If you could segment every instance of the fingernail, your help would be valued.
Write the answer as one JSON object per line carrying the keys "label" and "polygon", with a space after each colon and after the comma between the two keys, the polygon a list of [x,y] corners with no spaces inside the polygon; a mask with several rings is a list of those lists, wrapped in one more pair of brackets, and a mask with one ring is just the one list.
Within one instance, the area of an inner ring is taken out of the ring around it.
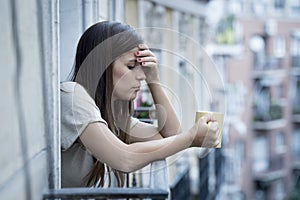
{"label": "fingernail", "polygon": [[143,44],[139,44],[139,47],[142,48],[143,46]]}
{"label": "fingernail", "polygon": [[140,58],[136,59],[139,61],[142,61],[142,59]]}
{"label": "fingernail", "polygon": [[141,52],[136,52],[136,55],[139,55],[140,53]]}
{"label": "fingernail", "polygon": [[147,63],[143,62],[141,63],[144,65]]}

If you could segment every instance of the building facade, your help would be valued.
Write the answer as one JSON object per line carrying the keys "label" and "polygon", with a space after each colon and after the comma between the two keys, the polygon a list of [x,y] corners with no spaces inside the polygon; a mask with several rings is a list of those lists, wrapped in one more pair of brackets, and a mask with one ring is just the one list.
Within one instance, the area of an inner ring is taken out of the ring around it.
{"label": "building facade", "polygon": [[[0,103],[1,132],[0,199],[41,199],[44,191],[50,188],[60,189],[60,120],[59,83],[67,79],[73,66],[76,44],[81,34],[93,23],[105,20],[122,21],[136,28],[159,59],[159,71],[163,85],[180,119],[184,132],[194,124],[196,110],[211,110],[225,113],[222,148],[210,150],[209,154],[205,156],[206,149],[190,149],[168,158],[169,184],[173,197],[204,199],[282,199],[292,190],[299,174],[300,148],[299,102],[300,18],[299,14],[300,6],[298,1],[225,1],[207,1],[187,0],[184,4],[179,0],[55,0],[47,1],[31,0],[24,2],[20,0],[2,0],[1,5],[1,63],[0,84],[2,96]],[[146,116],[150,123],[155,123],[155,116],[151,114],[153,107],[146,85],[140,95],[143,103],[147,102]],[[131,186],[143,187],[148,180],[144,169],[130,175]],[[136,110],[145,108],[135,106]]]}

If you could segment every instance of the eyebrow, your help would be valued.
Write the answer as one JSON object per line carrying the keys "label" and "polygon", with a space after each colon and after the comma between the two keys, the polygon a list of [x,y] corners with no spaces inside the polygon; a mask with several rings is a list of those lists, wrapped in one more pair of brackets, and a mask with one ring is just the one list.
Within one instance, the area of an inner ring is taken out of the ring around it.
{"label": "eyebrow", "polygon": [[136,62],[138,60],[136,58],[132,58],[127,61],[129,62]]}

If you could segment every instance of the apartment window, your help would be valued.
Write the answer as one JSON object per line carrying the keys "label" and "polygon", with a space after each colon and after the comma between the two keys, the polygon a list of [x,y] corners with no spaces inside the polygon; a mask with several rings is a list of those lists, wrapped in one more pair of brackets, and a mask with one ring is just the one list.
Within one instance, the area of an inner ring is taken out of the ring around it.
{"label": "apartment window", "polygon": [[251,9],[253,14],[258,15],[264,15],[267,9],[267,0],[255,0],[251,2]]}
{"label": "apartment window", "polygon": [[284,11],[286,2],[285,0],[274,0],[274,6],[273,4],[275,11],[277,11],[281,13]]}
{"label": "apartment window", "polygon": [[268,145],[269,147],[268,141],[266,136],[258,136],[254,139],[253,152],[253,168],[254,172],[261,172],[267,170],[269,167],[269,160]]}
{"label": "apartment window", "polygon": [[274,42],[273,53],[275,57],[279,58],[283,58],[285,56],[286,50],[286,40],[284,35],[278,35],[276,36],[275,37]]}
{"label": "apartment window", "polygon": [[274,196],[275,200],[280,200],[284,199],[285,195],[285,187],[284,187],[285,185],[283,181],[284,180],[279,180],[275,185],[275,194]]}
{"label": "apartment window", "polygon": [[299,17],[300,9],[300,0],[290,0],[289,3],[291,14],[292,15],[298,15]]}
{"label": "apartment window", "polygon": [[300,98],[300,76],[295,76],[293,77],[292,78],[292,96],[293,114],[300,114],[300,104],[299,106]]}
{"label": "apartment window", "polygon": [[300,150],[300,127],[298,127],[294,129],[292,135],[292,146],[293,158],[297,160],[299,160]]}
{"label": "apartment window", "polygon": [[285,136],[284,132],[280,132],[276,134],[276,146],[275,144],[276,148],[276,152],[279,153],[284,153],[285,151],[286,146],[285,145]]}
{"label": "apartment window", "polygon": [[[291,47],[290,51],[292,59],[292,67],[299,67],[300,65],[300,30],[297,30],[291,33]],[[299,2],[299,11],[300,9],[300,0]]]}
{"label": "apartment window", "polygon": [[243,164],[245,160],[245,145],[243,141],[241,140],[240,140],[236,142],[235,147],[235,163],[236,171],[236,175],[239,176],[241,175],[241,171],[243,167]]}

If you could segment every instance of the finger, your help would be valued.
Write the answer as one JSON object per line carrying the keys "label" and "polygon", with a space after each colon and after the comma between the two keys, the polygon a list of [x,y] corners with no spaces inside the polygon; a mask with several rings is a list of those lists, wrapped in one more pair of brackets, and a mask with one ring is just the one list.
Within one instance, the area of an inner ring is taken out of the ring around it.
{"label": "finger", "polygon": [[214,147],[217,147],[219,144],[220,143],[219,140],[216,140],[214,144]]}
{"label": "finger", "polygon": [[155,57],[154,53],[150,50],[148,49],[147,49],[145,50],[141,50],[136,52],[136,56],[141,57],[149,56],[152,57],[150,56]]}
{"label": "finger", "polygon": [[150,48],[145,44],[143,43],[144,44],[139,44],[138,46],[141,50],[148,49]]}
{"label": "finger", "polygon": [[217,147],[219,145],[219,141],[217,137],[215,136],[211,136],[206,138],[205,138],[201,146],[204,147],[210,147],[208,148]]}
{"label": "finger", "polygon": [[210,114],[206,114],[202,117],[201,117],[207,124],[212,121],[213,121],[213,117],[212,113],[208,113]]}
{"label": "finger", "polygon": [[211,121],[213,121],[213,122],[217,121],[217,120],[213,114],[212,115]]}
{"label": "finger", "polygon": [[155,67],[158,65],[154,62],[142,62],[142,64],[141,62],[142,66],[147,67]]}
{"label": "finger", "polygon": [[137,62],[150,62],[157,63],[157,61],[156,57],[138,57],[137,60]]}
{"label": "finger", "polygon": [[217,132],[219,128],[218,127],[218,122],[209,122],[208,125],[209,125],[211,130],[215,132]]}

